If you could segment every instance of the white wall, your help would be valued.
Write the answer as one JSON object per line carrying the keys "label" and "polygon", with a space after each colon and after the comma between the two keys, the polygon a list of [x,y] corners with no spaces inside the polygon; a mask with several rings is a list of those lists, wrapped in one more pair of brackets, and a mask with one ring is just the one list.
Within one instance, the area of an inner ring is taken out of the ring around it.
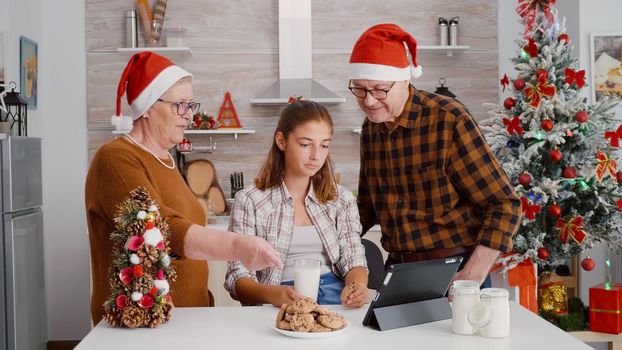
{"label": "white wall", "polygon": [[83,190],[87,164],[86,125],[86,107],[84,1],[73,0],[0,0],[0,30],[3,34],[5,65],[7,82],[13,80],[19,84],[19,36],[24,35],[38,42],[39,61],[38,66],[38,110],[28,110],[28,135],[42,138],[45,270],[46,276],[48,330],[48,340],[82,339],[90,329],[89,302],[89,273],[88,242],[84,209]]}

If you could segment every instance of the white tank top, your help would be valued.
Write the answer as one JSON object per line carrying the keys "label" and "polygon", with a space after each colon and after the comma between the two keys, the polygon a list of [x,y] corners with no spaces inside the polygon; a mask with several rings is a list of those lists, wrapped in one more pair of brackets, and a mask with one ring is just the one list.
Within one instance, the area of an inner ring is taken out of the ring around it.
{"label": "white tank top", "polygon": [[323,274],[331,271],[331,264],[327,253],[324,248],[318,233],[314,226],[310,225],[311,226],[294,226],[293,230],[293,234],[287,258],[285,264],[282,276],[282,281],[286,281],[293,280],[294,276],[294,261],[298,259],[311,259],[320,261],[320,273]]}

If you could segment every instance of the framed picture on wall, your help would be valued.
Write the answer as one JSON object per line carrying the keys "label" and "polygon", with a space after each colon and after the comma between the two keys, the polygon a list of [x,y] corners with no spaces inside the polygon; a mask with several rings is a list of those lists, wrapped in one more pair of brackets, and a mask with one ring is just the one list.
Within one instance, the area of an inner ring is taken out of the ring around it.
{"label": "framed picture on wall", "polygon": [[618,33],[596,34],[591,34],[591,67],[592,77],[591,82],[592,98],[594,102],[599,101],[606,96],[613,96],[622,97],[622,32]]}
{"label": "framed picture on wall", "polygon": [[37,109],[37,91],[38,69],[37,70],[38,62],[38,46],[36,42],[26,37],[22,36],[20,38],[20,93],[22,98],[28,102],[28,109]]}

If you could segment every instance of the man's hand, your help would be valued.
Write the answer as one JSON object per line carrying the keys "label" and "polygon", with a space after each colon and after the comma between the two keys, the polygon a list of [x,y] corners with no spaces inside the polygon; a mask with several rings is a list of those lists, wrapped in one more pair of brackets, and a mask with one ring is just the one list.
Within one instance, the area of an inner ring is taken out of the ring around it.
{"label": "man's hand", "polygon": [[476,281],[481,285],[484,281],[497,258],[500,253],[500,251],[478,244],[472,254],[464,266],[464,268],[455,274],[453,280],[472,280]]}

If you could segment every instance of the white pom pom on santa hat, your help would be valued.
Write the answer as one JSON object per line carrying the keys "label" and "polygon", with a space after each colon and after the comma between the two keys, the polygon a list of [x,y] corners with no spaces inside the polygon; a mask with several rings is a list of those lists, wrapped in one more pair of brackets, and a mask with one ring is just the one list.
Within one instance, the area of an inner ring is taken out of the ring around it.
{"label": "white pom pom on santa hat", "polygon": [[[193,76],[189,72],[175,65],[172,61],[167,58],[150,51],[143,51],[132,56],[128,62],[123,72],[118,85],[116,101],[116,118],[122,116],[121,109],[121,98],[127,91],[127,101],[130,106],[132,113],[130,120],[135,120],[139,118],[172,86],[182,78]],[[119,121],[113,120],[113,125]]]}
{"label": "white pom pom on santa hat", "polygon": [[[373,25],[361,35],[355,44],[350,57],[350,79],[389,81],[402,81],[420,77],[423,71],[421,66],[417,62],[417,43],[414,37],[397,25],[390,23]],[[412,65],[409,61],[408,53],[411,57]]]}

